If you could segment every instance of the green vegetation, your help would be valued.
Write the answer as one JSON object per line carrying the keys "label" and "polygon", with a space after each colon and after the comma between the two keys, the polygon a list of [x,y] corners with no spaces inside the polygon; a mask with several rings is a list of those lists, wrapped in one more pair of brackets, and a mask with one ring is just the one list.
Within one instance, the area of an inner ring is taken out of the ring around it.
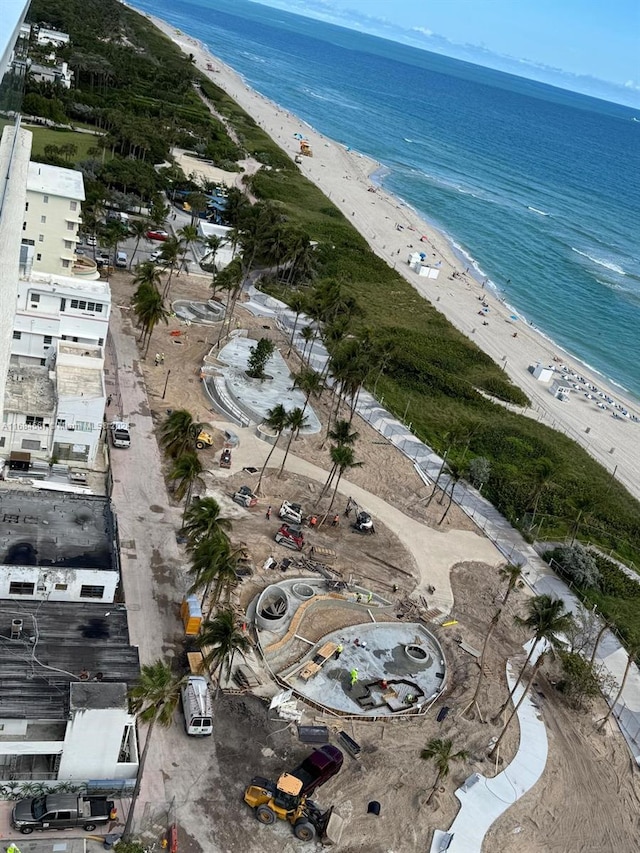
{"label": "green vegetation", "polygon": [[62,149],[66,146],[71,146],[75,149],[67,159],[63,150],[57,155],[66,161],[66,167],[72,167],[91,156],[91,151],[97,146],[97,137],[92,134],[82,133],[74,131],[26,125],[25,127],[33,134],[32,159],[39,160],[47,158],[47,150],[51,145],[58,149]]}

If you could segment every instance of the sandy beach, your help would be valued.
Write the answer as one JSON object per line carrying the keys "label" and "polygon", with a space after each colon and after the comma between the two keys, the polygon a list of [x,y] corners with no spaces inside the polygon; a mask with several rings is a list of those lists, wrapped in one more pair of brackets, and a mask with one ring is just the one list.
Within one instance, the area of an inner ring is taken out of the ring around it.
{"label": "sandy beach", "polygon": [[[294,115],[247,86],[242,77],[211,54],[201,43],[161,20],[147,16],[186,53],[193,54],[197,67],[237,102],[293,159],[298,152],[298,141],[293,134],[302,134],[309,140],[314,157],[303,157],[299,168],[308,179],[314,182],[357,228],[377,254],[400,273],[454,325],[497,362],[532,401],[532,407],[521,412],[573,437],[640,500],[640,404],[564,351],[516,314],[457,257],[445,236],[423,221],[414,210],[376,184],[375,173],[382,165],[327,138]],[[554,368],[554,377],[570,389],[567,400],[556,399],[549,391],[549,384],[535,380],[528,367],[538,362]],[[440,268],[437,280],[420,276],[410,269],[407,260],[413,252],[425,253],[425,261]],[[599,391],[614,401],[614,405],[599,396]]]}

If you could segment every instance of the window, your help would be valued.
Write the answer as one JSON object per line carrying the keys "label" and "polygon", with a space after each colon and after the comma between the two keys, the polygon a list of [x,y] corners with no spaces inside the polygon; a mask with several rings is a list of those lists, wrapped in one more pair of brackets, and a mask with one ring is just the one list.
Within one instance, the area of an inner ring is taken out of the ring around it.
{"label": "window", "polygon": [[28,211],[29,207],[29,202],[27,201],[25,205],[25,211]]}
{"label": "window", "polygon": [[49,200],[49,196],[48,195],[44,195],[43,198],[43,203],[48,204]]}
{"label": "window", "polygon": [[40,217],[40,220],[41,224],[46,224],[47,219],[45,214]]}
{"label": "window", "polygon": [[56,817],[57,820],[62,821],[71,821],[71,811],[66,810],[68,811],[58,811]]}
{"label": "window", "polygon": [[100,303],[96,303],[95,306],[95,312],[98,313],[102,313],[103,305]]}
{"label": "window", "polygon": [[43,427],[44,422],[43,417],[31,416],[26,416],[25,422],[27,426]]}
{"label": "window", "polygon": [[104,586],[86,585],[81,585],[80,598],[103,598],[104,592]]}
{"label": "window", "polygon": [[118,758],[118,763],[135,763],[136,759],[135,750],[135,734],[133,726],[125,726]]}
{"label": "window", "polygon": [[69,240],[64,240],[64,248],[67,249],[72,249],[73,247],[73,242]]}
{"label": "window", "polygon": [[102,337],[98,339],[98,346],[102,347],[104,344],[104,337],[103,339]]}
{"label": "window", "polygon": [[0,438],[0,447],[4,447],[5,445],[6,438],[3,436],[1,437]]}
{"label": "window", "polygon": [[71,264],[71,261],[68,259],[64,259],[63,258],[62,263],[63,268],[69,268]]}
{"label": "window", "polygon": [[[66,310],[66,300],[65,298],[61,298],[60,303],[60,311],[63,312]],[[64,340],[64,335],[63,338]]]}
{"label": "window", "polygon": [[75,201],[70,201],[70,210],[72,211],[76,211],[77,209],[77,202]]}
{"label": "window", "polygon": [[34,293],[32,293],[30,297],[31,302],[34,303],[39,303],[40,301],[40,294]]}
{"label": "window", "polygon": [[21,230],[26,231],[27,225],[27,224],[25,221],[23,224],[23,229]]}
{"label": "window", "polygon": [[41,253],[37,253],[36,257],[37,261],[41,261],[42,259],[42,257]]}
{"label": "window", "polygon": [[56,422],[56,428],[63,429],[67,428],[66,427],[66,420],[63,418],[58,418]]}
{"label": "window", "polygon": [[40,366],[46,366],[46,360],[45,358],[41,358],[40,361]]}
{"label": "window", "polygon": [[19,331],[13,331],[13,339],[16,340],[20,340],[21,338],[21,332]]}
{"label": "window", "polygon": [[76,223],[67,221],[67,230],[70,231],[74,231],[76,228]]}
{"label": "window", "polygon": [[52,343],[52,336],[50,335],[45,335],[43,341],[44,345],[51,345]]}
{"label": "window", "polygon": [[21,449],[27,451],[41,451],[40,443],[38,440],[30,439],[23,439],[21,443]]}
{"label": "window", "polygon": [[43,242],[44,240],[44,236],[43,234],[39,234],[38,239],[39,242]]}
{"label": "window", "polygon": [[53,588],[57,591],[65,591],[68,589],[68,585],[65,583],[56,583]]}
{"label": "window", "polygon": [[31,583],[19,581],[10,582],[9,595],[33,595],[35,587],[35,583]]}

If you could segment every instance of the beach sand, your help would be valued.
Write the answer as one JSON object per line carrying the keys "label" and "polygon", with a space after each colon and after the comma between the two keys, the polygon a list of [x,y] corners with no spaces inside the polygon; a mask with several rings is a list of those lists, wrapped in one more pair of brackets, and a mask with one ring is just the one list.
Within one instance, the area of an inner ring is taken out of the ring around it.
{"label": "beach sand", "polygon": [[[197,67],[239,104],[293,159],[299,150],[294,134],[302,134],[309,140],[314,157],[303,157],[299,168],[306,177],[315,183],[368,241],[373,251],[395,268],[456,327],[496,361],[533,402],[531,407],[521,412],[571,436],[640,500],[640,424],[623,417],[615,419],[610,404],[605,412],[595,405],[602,400],[574,376],[562,384],[575,385],[565,402],[555,398],[549,391],[549,384],[536,381],[528,367],[538,362],[556,368],[555,378],[561,379],[561,365],[582,379],[609,395],[632,415],[640,418],[640,404],[563,350],[520,317],[489,288],[485,288],[453,250],[447,238],[396,197],[377,187],[374,181],[381,164],[318,133],[306,123],[246,85],[242,77],[211,54],[201,43],[161,20],[147,16],[185,52],[193,54]],[[409,268],[407,261],[412,252],[425,252],[427,263],[441,265],[438,279],[423,278]],[[483,300],[490,306],[481,317]],[[587,399],[585,393],[593,393],[595,399]]]}

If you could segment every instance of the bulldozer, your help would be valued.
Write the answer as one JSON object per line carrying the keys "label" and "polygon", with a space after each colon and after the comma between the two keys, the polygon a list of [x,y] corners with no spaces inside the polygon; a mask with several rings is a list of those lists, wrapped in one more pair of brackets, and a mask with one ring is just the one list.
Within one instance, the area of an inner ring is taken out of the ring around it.
{"label": "bulldozer", "polygon": [[263,777],[254,777],[244,793],[244,800],[255,812],[256,820],[265,825],[273,825],[277,819],[288,821],[292,826],[294,835],[301,841],[309,842],[317,838],[335,844],[339,843],[343,827],[343,819],[333,813],[333,807],[324,812],[312,801],[302,794],[303,781],[295,776],[284,772],[275,783]]}
{"label": "bulldozer", "polygon": [[213,446],[214,442],[213,438],[210,433],[206,432],[205,430],[201,430],[195,440],[195,445],[198,450]]}

